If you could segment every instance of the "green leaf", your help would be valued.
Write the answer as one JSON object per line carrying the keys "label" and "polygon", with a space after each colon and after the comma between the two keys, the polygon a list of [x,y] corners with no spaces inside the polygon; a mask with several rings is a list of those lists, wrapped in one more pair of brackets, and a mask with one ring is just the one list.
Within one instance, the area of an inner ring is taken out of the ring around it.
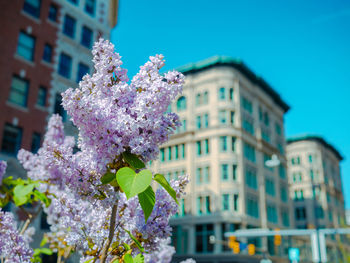
{"label": "green leaf", "polygon": [[126,251],[130,250],[131,249],[129,245],[127,243],[123,243],[123,245]]}
{"label": "green leaf", "polygon": [[37,248],[35,249],[34,250],[34,254],[32,255],[36,256],[41,254],[52,255],[53,253],[53,251],[51,249],[47,248]]}
{"label": "green leaf", "polygon": [[15,203],[16,206],[20,206],[26,203],[28,199],[28,197],[26,196],[14,196],[13,199]]}
{"label": "green leaf", "polygon": [[133,241],[134,241],[136,245],[142,253],[143,251],[144,253],[144,249],[140,242],[137,240],[135,236],[133,236],[131,232],[125,229],[124,229],[128,234]]}
{"label": "green leaf", "polygon": [[42,201],[43,205],[44,203],[47,208],[50,205],[51,201],[45,194],[38,191],[39,190],[34,190],[33,195],[34,193],[34,195],[38,200]]}
{"label": "green leaf", "polygon": [[135,171],[128,167],[124,167],[124,168],[119,169],[116,176],[118,184],[125,193],[128,199],[146,190],[147,188],[150,184],[152,180],[152,175],[151,171],[147,170],[143,170],[138,173],[135,172]]}
{"label": "green leaf", "polygon": [[124,257],[124,262],[127,263],[133,263],[133,259],[131,255],[129,254],[125,254]]}
{"label": "green leaf", "polygon": [[157,174],[154,176],[154,180],[158,182],[169,194],[175,201],[178,205],[179,204],[177,199],[176,197],[176,193],[174,189],[173,189],[165,178],[162,174]]}
{"label": "green leaf", "polygon": [[90,259],[84,262],[85,263],[89,263],[93,261],[95,259],[91,258],[93,259]]}
{"label": "green leaf", "polygon": [[149,187],[143,192],[139,194],[138,195],[139,202],[144,213],[145,221],[146,222],[151,214],[155,203],[155,194],[151,186],[147,186]]}
{"label": "green leaf", "polygon": [[144,258],[143,253],[142,255],[141,253],[137,255],[133,258],[134,262],[135,263],[144,263]]}
{"label": "green leaf", "polygon": [[45,245],[48,241],[47,237],[45,236],[44,236],[40,244],[41,247]]}
{"label": "green leaf", "polygon": [[140,169],[145,168],[145,164],[138,158],[138,156],[129,152],[123,152],[122,155],[125,161],[134,168],[136,169]]}
{"label": "green leaf", "polygon": [[114,178],[115,180],[115,174],[110,172],[108,172],[102,176],[100,180],[101,180],[102,184],[106,184],[110,183]]}
{"label": "green leaf", "polygon": [[21,196],[25,196],[31,193],[34,188],[35,185],[33,184],[29,184],[27,185],[17,185],[14,189],[14,195],[19,197]]}

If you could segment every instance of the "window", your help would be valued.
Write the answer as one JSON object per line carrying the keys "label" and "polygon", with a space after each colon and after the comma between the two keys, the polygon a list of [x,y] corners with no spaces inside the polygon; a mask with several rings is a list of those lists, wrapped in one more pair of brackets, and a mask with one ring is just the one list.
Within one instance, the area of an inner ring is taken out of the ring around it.
{"label": "window", "polygon": [[293,180],[293,182],[299,182],[297,183],[302,182],[302,173],[300,172],[295,172],[292,174]]}
{"label": "window", "polygon": [[307,216],[305,207],[299,207],[295,209],[295,216],[296,220],[305,220]]}
{"label": "window", "polygon": [[66,119],[67,115],[66,116],[66,111],[64,109],[62,105],[62,97],[60,93],[56,93],[55,100],[54,112],[55,114],[59,114],[62,118],[63,123]]}
{"label": "window", "polygon": [[204,114],[204,127],[207,128],[209,127],[209,115],[208,114]]}
{"label": "window", "polygon": [[200,129],[201,127],[201,116],[197,116],[196,119],[196,125],[197,129]]}
{"label": "window", "polygon": [[275,128],[276,134],[281,135],[281,125],[280,124],[276,122],[275,124]]}
{"label": "window", "polygon": [[47,44],[45,44],[44,48],[43,57],[42,59],[47,62],[50,63],[52,62],[52,51],[53,49],[51,45]]}
{"label": "window", "polygon": [[195,232],[196,230],[196,253],[206,253],[213,252],[214,250],[214,245],[209,242],[209,237],[212,235],[214,235],[214,225],[212,224],[202,224],[200,225],[196,225]]}
{"label": "window", "polygon": [[49,10],[49,12],[48,19],[54,22],[58,21],[57,20],[58,14],[58,9],[56,5],[51,4]]}
{"label": "window", "polygon": [[232,110],[230,113],[230,122],[233,126],[234,122],[234,118],[235,114]]}
{"label": "window", "polygon": [[160,158],[161,162],[164,162],[165,160],[165,153],[164,148],[161,148],[160,151]]}
{"label": "window", "polygon": [[279,168],[279,174],[280,178],[286,178],[286,168],[282,165],[280,165]]}
{"label": "window", "polygon": [[31,150],[32,153],[37,153],[38,149],[39,150],[41,142],[41,135],[38,133],[33,133],[32,137]]}
{"label": "window", "polygon": [[206,214],[210,214],[211,213],[210,200],[210,196],[206,196],[205,199],[205,212]]}
{"label": "window", "polygon": [[221,175],[222,181],[227,181],[229,179],[228,170],[228,164],[221,164]]}
{"label": "window", "polygon": [[222,210],[224,211],[228,211],[229,209],[229,194],[223,194],[222,197]]}
{"label": "window", "polygon": [[224,124],[226,123],[226,111],[224,110],[220,110],[219,113],[219,123]]}
{"label": "window", "polygon": [[280,191],[281,201],[283,202],[287,202],[288,200],[288,195],[287,188],[285,186],[281,186]]}
{"label": "window", "polygon": [[236,148],[235,144],[236,146],[236,137],[231,137],[231,149],[234,153],[236,149]]}
{"label": "window", "polygon": [[21,79],[16,76],[13,76],[11,86],[11,88],[8,101],[9,100],[12,103],[16,104],[20,106],[25,107],[27,106],[27,101],[29,86],[29,82],[26,80]]}
{"label": "window", "polygon": [[202,104],[201,98],[201,94],[199,92],[196,96],[196,106],[198,106]]}
{"label": "window", "polygon": [[252,135],[254,135],[254,127],[253,120],[249,118],[245,117],[243,117],[243,122],[242,126],[244,130]]}
{"label": "window", "polygon": [[202,141],[198,141],[196,142],[197,148],[197,156],[201,156],[202,155],[201,142]]}
{"label": "window", "polygon": [[224,87],[220,87],[222,88],[219,88],[218,92],[218,96],[219,100],[225,100],[226,98],[226,89]]}
{"label": "window", "polygon": [[206,90],[203,95],[203,104],[208,104],[208,93]]}
{"label": "window", "polygon": [[230,88],[229,93],[229,98],[232,102],[234,99],[234,92],[233,88]]}
{"label": "window", "polygon": [[169,146],[167,151],[168,153],[168,161],[171,161],[172,159],[172,148],[170,147]]}
{"label": "window", "polygon": [[253,110],[252,102],[246,98],[244,97],[242,97],[242,105],[243,109],[244,109],[251,114],[252,114]]}
{"label": "window", "polygon": [[85,26],[83,26],[82,31],[81,40],[81,44],[86,47],[89,48],[91,48],[93,33],[91,29]]}
{"label": "window", "polygon": [[59,61],[59,64],[58,73],[62,76],[69,79],[71,76],[72,62],[72,58],[68,55],[64,53],[61,53]]}
{"label": "window", "polygon": [[39,0],[25,0],[23,8],[23,11],[27,13],[36,18],[39,18],[40,16],[40,9],[41,1]]}
{"label": "window", "polygon": [[76,82],[78,83],[82,80],[83,76],[89,73],[89,67],[86,65],[82,63],[79,63],[78,68],[77,77]]}
{"label": "window", "polygon": [[277,210],[275,205],[270,205],[272,204],[268,205],[267,206],[267,218],[269,222],[276,223],[278,222]]}
{"label": "window", "polygon": [[239,198],[239,195],[238,194],[234,194],[233,197],[233,209],[234,211],[238,211],[238,207],[239,203],[238,205]]}
{"label": "window", "polygon": [[246,182],[247,186],[253,189],[257,190],[257,177],[255,168],[254,168],[247,166],[246,169]]}
{"label": "window", "polygon": [[309,163],[313,163],[313,155],[311,153],[308,157],[309,159]]}
{"label": "window", "polygon": [[3,134],[2,144],[1,151],[7,154],[14,155],[16,155],[19,149],[20,149],[22,137],[22,129],[18,127],[16,127],[10,124],[5,124]]}
{"label": "window", "polygon": [[203,209],[202,211],[203,205],[203,198],[201,197],[197,197],[197,214],[199,215],[203,214]]}
{"label": "window", "polygon": [[304,200],[303,191],[304,190],[295,190],[294,193],[294,200],[297,201],[302,201]]}
{"label": "window", "polygon": [[204,181],[205,183],[209,183],[210,181],[210,169],[209,167],[205,167],[204,170]]}
{"label": "window", "polygon": [[233,181],[236,181],[237,179],[237,165],[235,164],[233,165],[232,166],[232,177]]}
{"label": "window", "polygon": [[263,119],[265,126],[269,126],[269,117],[268,112],[265,112],[263,116],[264,116]]}
{"label": "window", "polygon": [[257,218],[259,218],[259,207],[257,199],[254,197],[247,197],[247,203],[246,201],[247,207],[247,214],[252,217]]}
{"label": "window", "polygon": [[226,152],[227,150],[227,136],[220,136],[220,151],[222,152]]}
{"label": "window", "polygon": [[40,86],[38,91],[37,104],[38,105],[44,107],[46,106],[47,90],[45,87],[41,86]]}
{"label": "window", "polygon": [[78,1],[80,0],[67,0],[70,2],[76,5],[78,5]]}
{"label": "window", "polygon": [[209,139],[205,139],[204,141],[205,147],[205,154],[209,154]]}
{"label": "window", "polygon": [[97,0],[86,0],[85,4],[85,8],[84,8],[87,13],[91,15],[95,15],[96,1]]}
{"label": "window", "polygon": [[17,54],[27,60],[32,61],[34,60],[35,39],[35,38],[26,33],[22,32],[20,32],[18,40],[17,50]]}
{"label": "window", "polygon": [[256,162],[255,149],[254,147],[247,143],[244,143],[244,156],[250,161],[255,163]]}
{"label": "window", "polygon": [[275,196],[275,185],[273,179],[270,179],[266,178],[265,181],[265,189],[267,194],[271,196]]}
{"label": "window", "polygon": [[180,97],[177,101],[177,111],[181,111],[186,110],[186,98],[184,96]]}
{"label": "window", "polygon": [[292,157],[291,160],[291,164],[294,165],[300,165],[301,161],[300,162],[300,157],[298,156],[294,157]]}
{"label": "window", "polygon": [[185,144],[182,144],[181,147],[181,156],[183,160],[185,157]]}
{"label": "window", "polygon": [[202,168],[197,168],[196,171],[196,183],[199,184],[203,183],[202,170]]}
{"label": "window", "polygon": [[289,213],[287,209],[283,209],[281,212],[282,223],[284,227],[285,226],[288,227],[290,225],[289,220]]}
{"label": "window", "polygon": [[178,160],[179,158],[179,146],[177,145],[175,145],[174,149],[175,147],[175,160]]}
{"label": "window", "polygon": [[68,15],[65,15],[63,29],[63,33],[68,36],[72,38],[74,38],[75,34],[76,20],[72,17]]}

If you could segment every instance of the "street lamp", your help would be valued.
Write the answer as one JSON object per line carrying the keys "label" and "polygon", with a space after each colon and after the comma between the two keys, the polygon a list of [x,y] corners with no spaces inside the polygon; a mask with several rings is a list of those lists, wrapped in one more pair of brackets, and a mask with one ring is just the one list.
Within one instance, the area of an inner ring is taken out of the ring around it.
{"label": "street lamp", "polygon": [[268,167],[275,167],[280,165],[280,161],[277,156],[276,154],[273,154],[271,158],[271,159],[266,161],[265,164]]}

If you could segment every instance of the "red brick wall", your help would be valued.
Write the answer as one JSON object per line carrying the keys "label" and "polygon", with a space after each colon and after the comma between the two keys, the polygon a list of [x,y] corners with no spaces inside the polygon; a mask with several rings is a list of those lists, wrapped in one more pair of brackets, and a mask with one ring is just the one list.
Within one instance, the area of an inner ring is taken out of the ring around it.
{"label": "red brick wall", "polygon": [[[35,106],[37,101],[39,86],[41,85],[47,87],[47,99],[49,95],[51,77],[53,69],[53,64],[50,66],[42,62],[43,50],[46,43],[50,44],[55,50],[58,26],[48,21],[48,14],[51,0],[41,0],[40,18],[31,18],[30,14],[26,14],[22,11],[25,0],[6,0],[0,2],[0,64],[0,150],[2,142],[3,132],[5,123],[12,123],[14,118],[18,118],[18,127],[22,128],[22,148],[30,150],[33,132],[37,132],[43,135],[45,130],[46,124],[47,112]],[[25,70],[26,74],[24,78],[29,80],[29,87],[27,104],[27,108],[21,109],[21,107],[9,105],[8,100],[12,78],[13,75],[19,75],[21,70]],[[34,60],[32,63],[16,57],[17,44],[19,33],[22,29],[26,33],[29,26],[33,30],[30,34],[36,38],[34,56]]]}

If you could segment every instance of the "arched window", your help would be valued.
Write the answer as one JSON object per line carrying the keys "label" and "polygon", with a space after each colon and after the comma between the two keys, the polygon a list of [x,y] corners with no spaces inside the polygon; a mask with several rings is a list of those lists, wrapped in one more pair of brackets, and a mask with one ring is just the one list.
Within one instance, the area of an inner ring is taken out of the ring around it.
{"label": "arched window", "polygon": [[222,87],[218,90],[218,94],[219,100],[225,100],[226,98],[226,91],[224,87]]}
{"label": "arched window", "polygon": [[181,97],[177,100],[177,111],[187,110],[186,109],[186,97],[183,96]]}

